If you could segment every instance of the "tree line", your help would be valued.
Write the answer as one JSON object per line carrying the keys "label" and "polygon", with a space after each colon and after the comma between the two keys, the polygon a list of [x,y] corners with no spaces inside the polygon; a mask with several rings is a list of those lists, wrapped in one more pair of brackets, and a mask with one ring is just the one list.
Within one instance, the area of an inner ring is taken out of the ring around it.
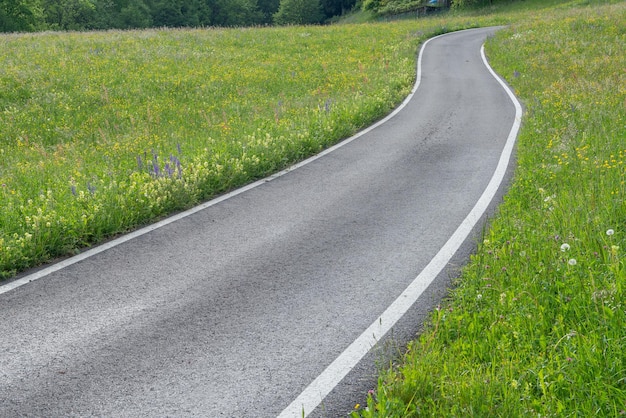
{"label": "tree line", "polygon": [[0,0],[0,32],[23,32],[49,30],[88,30],[127,29],[157,27],[177,27],[242,26],[300,24],[318,24],[352,9],[359,0]]}
{"label": "tree line", "polygon": [[479,8],[492,5],[498,3],[514,1],[516,0],[360,0],[358,6],[365,10],[373,12],[376,15],[397,15],[413,11],[422,10],[426,8],[432,11],[438,9],[445,9],[449,8],[456,9],[466,9]]}

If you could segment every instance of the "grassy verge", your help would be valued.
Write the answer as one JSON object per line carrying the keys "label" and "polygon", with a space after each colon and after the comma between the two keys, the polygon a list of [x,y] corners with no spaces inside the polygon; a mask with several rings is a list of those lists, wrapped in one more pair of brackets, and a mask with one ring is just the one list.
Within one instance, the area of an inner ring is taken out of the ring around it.
{"label": "grassy verge", "polygon": [[366,409],[360,408],[353,416],[374,417],[441,416],[451,417],[520,416],[626,416],[626,294],[626,269],[624,252],[626,239],[626,3],[567,4],[529,13],[487,43],[486,52],[495,70],[507,78],[527,107],[519,142],[517,168],[512,187],[477,252],[464,271],[449,299],[433,313],[422,336],[412,343],[401,365],[382,373],[377,392],[371,396]]}
{"label": "grassy verge", "polygon": [[383,24],[255,29],[145,31],[89,33],[53,33],[0,36],[0,279],[59,256],[69,255],[110,236],[151,221],[278,170],[315,153],[386,114],[409,93],[415,74],[415,52],[420,41],[442,29],[436,25],[419,28],[412,22]]}

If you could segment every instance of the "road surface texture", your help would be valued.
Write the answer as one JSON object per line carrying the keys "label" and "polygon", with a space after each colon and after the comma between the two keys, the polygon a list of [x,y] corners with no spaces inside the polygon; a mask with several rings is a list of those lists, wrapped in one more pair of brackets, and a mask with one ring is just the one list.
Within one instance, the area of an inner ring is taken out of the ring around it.
{"label": "road surface texture", "polygon": [[[433,39],[423,50],[420,87],[402,110],[385,123],[315,160],[177,218],[76,261],[39,275],[23,277],[18,288],[0,287],[0,416],[215,417],[266,417],[302,415],[285,409],[385,311],[430,262],[471,211],[492,178],[516,118],[514,103],[481,60],[480,46],[496,28],[458,32]],[[366,356],[328,388],[306,413],[314,416],[342,417],[376,385],[377,367],[418,332],[425,315],[440,300],[458,266],[465,261],[484,224],[484,216],[449,263],[394,326]],[[486,212],[490,213],[502,193],[501,186]]]}

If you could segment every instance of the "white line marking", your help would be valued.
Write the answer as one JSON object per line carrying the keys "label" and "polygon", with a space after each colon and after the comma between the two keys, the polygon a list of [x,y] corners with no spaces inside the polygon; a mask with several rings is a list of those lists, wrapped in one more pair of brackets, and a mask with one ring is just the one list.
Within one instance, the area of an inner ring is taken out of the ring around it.
{"label": "white line marking", "polygon": [[[469,235],[492,201],[505,176],[521,122],[522,108],[514,94],[489,65],[486,58],[483,45],[480,50],[483,62],[489,71],[505,90],[515,106],[515,119],[495,171],[485,190],[473,208],[454,233],[430,262],[397,299],[384,312],[379,319],[374,322],[342,353],[280,414],[278,418],[292,418],[306,416],[312,412],[323,400],[409,309],[448,263]],[[418,74],[416,87],[421,79],[421,61],[424,48],[432,38],[423,44],[418,58]]]}
{"label": "white line marking", "polygon": [[308,164],[370,132],[388,121],[400,112],[409,102],[417,89],[421,75],[421,66],[418,65],[417,80],[411,92],[403,102],[391,113],[381,120],[348,138],[303,161],[272,175],[226,194],[146,227],[137,230],[86,251],[85,252],[49,266],[29,275],[0,286],[0,294],[6,293],[14,289],[49,275],[126,242],[172,223],[217,204],[284,175],[296,169]]}

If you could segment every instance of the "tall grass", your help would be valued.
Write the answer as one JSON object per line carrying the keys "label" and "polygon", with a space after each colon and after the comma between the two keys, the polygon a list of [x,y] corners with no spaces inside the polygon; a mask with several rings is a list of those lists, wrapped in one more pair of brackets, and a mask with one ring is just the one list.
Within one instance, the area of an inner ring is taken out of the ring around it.
{"label": "tall grass", "polygon": [[377,392],[369,400],[367,409],[353,413],[365,417],[452,416],[556,416],[622,416],[626,414],[626,269],[624,252],[626,243],[626,2],[611,4],[568,4],[527,14],[487,43],[487,54],[494,69],[507,78],[527,108],[519,139],[518,160],[514,181],[497,216],[448,299],[432,315],[423,334],[411,344],[402,364],[382,374]]}
{"label": "tall grass", "polygon": [[303,27],[252,29],[162,30],[115,32],[0,35],[0,278],[9,277],[22,270],[55,257],[71,254],[114,234],[123,232],[275,171],[320,150],[386,114],[409,93],[415,74],[414,61],[418,43],[439,27],[420,31],[412,23],[319,27]]}

